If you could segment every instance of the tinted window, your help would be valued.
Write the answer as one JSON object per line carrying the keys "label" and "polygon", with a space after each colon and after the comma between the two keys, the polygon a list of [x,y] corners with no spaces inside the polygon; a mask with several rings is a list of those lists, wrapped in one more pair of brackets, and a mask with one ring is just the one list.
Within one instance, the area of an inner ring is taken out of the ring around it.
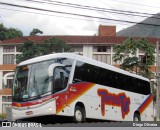
{"label": "tinted window", "polygon": [[69,72],[68,74],[65,67],[56,67],[54,71],[54,91],[57,92],[62,90],[66,88],[67,86],[68,81],[69,77]]}
{"label": "tinted window", "polygon": [[150,94],[150,83],[146,81],[132,77],[119,73],[109,70],[92,65],[78,61],[77,60],[73,82],[73,83],[85,81],[88,82],[90,82],[98,84],[115,88],[124,90],[133,92],[147,95]]}

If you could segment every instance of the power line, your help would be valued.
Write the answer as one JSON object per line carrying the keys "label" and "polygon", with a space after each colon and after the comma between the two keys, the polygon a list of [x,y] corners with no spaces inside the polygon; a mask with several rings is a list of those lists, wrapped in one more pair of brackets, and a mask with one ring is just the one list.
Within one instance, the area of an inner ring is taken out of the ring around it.
{"label": "power line", "polygon": [[132,4],[133,5],[144,6],[154,8],[160,8],[160,7],[147,5],[142,4],[138,4],[130,2],[123,1],[119,0],[114,0],[114,1],[122,3]]}
{"label": "power line", "polygon": [[[66,18],[70,19],[79,20],[92,21],[94,21],[96,20],[88,19],[76,18],[64,16],[59,16],[51,14],[38,13],[29,11],[19,10],[15,9],[1,8],[0,6],[0,9],[11,10],[11,11],[15,11],[19,12],[20,11],[25,13],[29,13],[39,15],[37,14],[48,16],[52,16]],[[127,25],[131,23],[123,23],[115,21],[113,21],[120,25]],[[107,23],[111,23],[112,22],[103,21],[95,21],[97,22]],[[147,27],[145,25],[141,25],[141,27]],[[149,26],[148,28],[153,28]],[[112,23],[112,24],[113,24],[114,23]]]}
{"label": "power line", "polygon": [[[150,31],[146,29],[146,26],[142,26],[144,25],[138,27],[143,28],[143,30],[147,31],[148,33],[149,31],[149,34],[153,33],[153,30]],[[105,5],[109,6],[107,2],[106,4],[105,2],[101,0]],[[114,9],[114,8],[110,6],[110,7]],[[136,19],[134,17],[131,18]],[[131,17],[130,15],[129,17]],[[149,28],[149,27],[148,26],[148,28]],[[151,27],[151,29],[152,29],[152,28]]]}
{"label": "power line", "polygon": [[[65,16],[59,16],[51,14],[46,13],[48,14],[40,13],[39,13],[28,11],[14,9],[4,8],[0,8],[1,9],[9,10],[14,11],[22,12],[36,14],[36,15],[40,14],[41,15],[52,16],[66,18],[70,19],[79,20],[91,21],[105,23],[110,23],[111,25],[111,22],[96,20],[89,19],[75,18],[71,17],[67,16],[69,17]],[[115,25],[116,23],[120,25],[127,25],[131,23],[114,22]],[[144,30],[146,26],[144,25],[139,26],[142,28],[143,26]],[[153,28],[150,26],[146,27],[149,28]]]}
{"label": "power line", "polygon": [[[38,13],[29,11],[24,11],[15,9],[1,8],[0,6],[0,9],[10,10],[14,11],[18,11],[19,13],[19,11],[27,13],[38,14],[42,15],[51,16],[59,17],[72,19],[79,20],[92,21],[93,21],[95,20],[89,19],[76,18],[64,16],[59,16],[51,14]],[[110,22],[103,21],[97,21],[99,22],[108,23]],[[126,24],[124,23],[121,24],[128,25],[126,22]]]}
{"label": "power line", "polygon": [[19,5],[6,3],[0,2],[0,4],[9,6],[22,8],[29,9],[37,10],[42,11],[56,13],[70,15],[76,16],[89,18],[98,19],[104,20],[115,21],[129,23],[135,24],[139,24],[151,26],[160,26],[160,25],[156,24],[142,23],[132,22],[134,21],[120,20],[112,19],[99,17],[87,15],[78,14],[66,12],[56,11],[45,9],[38,8],[26,6]]}
{"label": "power line", "polygon": [[[154,9],[157,8],[157,7],[153,8],[155,7],[153,5],[151,9],[150,6],[148,9],[148,5],[144,5],[140,4],[127,2],[121,1],[122,2],[118,1],[114,0],[115,1],[111,1],[114,2],[118,3],[118,2],[124,6],[126,7],[132,8],[132,5],[136,6],[136,9],[138,7],[141,11],[141,12],[145,10],[145,11],[149,11],[150,12],[154,10],[152,9],[156,10]],[[135,8],[134,6],[133,8]],[[106,0],[106,2],[107,2],[107,1]],[[127,5],[128,5],[129,6],[127,6]],[[146,9],[146,7],[147,7],[147,8]],[[158,7],[158,8],[159,8],[160,7]]]}
{"label": "power line", "polygon": [[[106,14],[104,12],[95,10],[95,12],[97,12],[102,15],[106,16]],[[85,2],[91,5],[95,5],[85,0],[82,0]],[[107,14],[110,14],[108,12],[107,12]],[[109,17],[110,19],[110,16]],[[107,15],[107,16],[108,16],[108,15]]]}
{"label": "power line", "polygon": [[[99,0],[102,2],[107,6],[111,7],[112,9],[116,9],[110,5],[109,4],[104,2],[105,1]],[[123,19],[125,19],[120,16],[115,16],[122,20]],[[127,17],[131,18],[135,20],[133,16],[132,18],[129,14],[129,17],[127,14]]]}
{"label": "power line", "polygon": [[[21,1],[35,2],[42,3],[51,4],[65,6],[69,7],[80,8],[80,7],[84,9],[94,10],[101,11],[110,11],[119,12],[123,13],[121,12],[125,13],[129,13],[133,15],[134,13],[134,15],[136,14],[151,15],[149,16],[154,15],[156,14],[145,13],[139,12],[128,11],[122,10],[110,9],[102,8],[93,6],[79,5],[81,4],[66,3],[57,1],[49,0],[44,0],[40,1],[34,0],[23,0]],[[146,17],[148,17],[147,15]]]}
{"label": "power line", "polygon": [[[84,18],[73,18],[73,17],[67,17],[67,16],[57,16],[57,15],[53,15],[53,14],[36,13],[36,12],[31,12],[31,11],[23,11],[23,10],[17,10],[17,9],[8,9],[8,8],[2,8],[0,7],[0,9],[11,10],[11,11],[17,11],[18,13],[20,11],[25,13],[40,14],[40,15],[46,15],[46,16],[55,16],[55,17],[62,17],[63,18],[73,19],[73,20],[85,20],[85,21],[95,21],[95,20],[92,20],[92,19],[84,19]],[[116,22],[117,24],[120,24],[120,25],[128,25],[128,23],[121,23],[121,22]],[[96,22],[102,22],[102,23],[111,23],[111,22],[107,22],[107,21],[99,21],[99,20],[98,21],[96,20]],[[112,23],[113,24],[113,23]],[[120,23],[121,23],[121,24]]]}
{"label": "power line", "polygon": [[[103,13],[105,12],[115,14],[128,15],[132,16],[141,17],[147,18],[149,17],[145,15],[151,15],[149,16],[154,15],[156,14],[143,13],[137,12],[133,13],[133,11],[131,14],[131,11],[125,11],[123,10],[119,11],[121,10],[110,9],[100,8],[92,6],[84,6],[77,4],[67,3],[55,1],[47,0],[49,2],[46,2],[46,0],[41,1],[33,0],[22,0],[25,1],[37,3],[41,3],[45,4],[56,5],[68,7],[83,9],[95,11],[99,12],[103,12]],[[153,16],[150,18],[160,19],[160,17],[157,17]],[[139,13],[140,14],[135,14],[135,13]]]}

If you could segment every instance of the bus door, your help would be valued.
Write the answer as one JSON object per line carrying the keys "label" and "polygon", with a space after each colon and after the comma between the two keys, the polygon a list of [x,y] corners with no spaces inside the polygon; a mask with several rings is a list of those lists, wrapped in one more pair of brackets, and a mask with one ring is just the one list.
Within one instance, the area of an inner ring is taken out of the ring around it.
{"label": "bus door", "polygon": [[67,105],[68,93],[67,94],[66,89],[69,77],[69,73],[66,71],[64,66],[58,66],[54,68],[53,81],[53,90],[56,95],[57,93],[57,97],[58,97],[56,101],[56,108],[57,110],[55,111],[59,112],[61,109],[63,112],[63,107],[64,109]]}

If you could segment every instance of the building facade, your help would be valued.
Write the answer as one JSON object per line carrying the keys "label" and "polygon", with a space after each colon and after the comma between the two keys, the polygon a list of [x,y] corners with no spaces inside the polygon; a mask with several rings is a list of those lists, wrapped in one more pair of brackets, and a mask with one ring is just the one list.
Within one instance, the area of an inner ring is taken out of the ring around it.
{"label": "building facade", "polygon": [[[11,104],[11,89],[12,85],[13,77],[8,77],[7,82],[7,87],[4,86],[3,82],[3,78],[5,74],[9,72],[13,72],[16,66],[16,55],[20,54],[17,45],[22,44],[26,41],[28,40],[33,41],[37,43],[40,43],[47,39],[53,38],[54,37],[62,39],[73,48],[74,52],[80,55],[86,56],[86,57],[94,59],[111,65],[117,66],[121,63],[116,63],[113,61],[113,57],[115,53],[113,49],[113,45],[118,44],[122,44],[124,40],[125,40],[129,37],[122,37],[116,36],[116,30],[115,26],[103,26],[99,25],[99,31],[98,36],[30,36],[15,38],[3,41],[0,42],[0,114],[2,113],[6,113],[6,109],[5,108],[10,106]],[[156,44],[156,42],[160,40],[156,38],[146,38],[150,43]],[[141,58],[144,54],[141,50],[137,50],[137,55],[141,60]],[[155,72],[155,65],[152,65],[151,68],[152,72]],[[133,39],[142,39],[137,37]]]}

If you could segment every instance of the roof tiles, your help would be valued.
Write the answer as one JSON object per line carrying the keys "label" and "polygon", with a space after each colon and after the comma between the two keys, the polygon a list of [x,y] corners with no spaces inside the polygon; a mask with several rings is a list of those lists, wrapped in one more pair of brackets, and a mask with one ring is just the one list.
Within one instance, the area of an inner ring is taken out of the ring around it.
{"label": "roof tiles", "polygon": [[[128,38],[129,37],[115,36],[23,36],[25,37],[20,37],[7,40],[1,41],[0,44],[1,45],[23,44],[25,41],[29,40],[33,41],[37,43],[41,43],[45,40],[50,39],[55,37],[56,38],[63,39],[66,43],[71,44],[98,44],[102,43],[107,44],[119,44],[123,42],[124,40]],[[146,37],[147,40],[152,43],[156,43],[160,39],[156,38],[152,38]],[[141,39],[141,37],[134,37],[134,39]]]}

